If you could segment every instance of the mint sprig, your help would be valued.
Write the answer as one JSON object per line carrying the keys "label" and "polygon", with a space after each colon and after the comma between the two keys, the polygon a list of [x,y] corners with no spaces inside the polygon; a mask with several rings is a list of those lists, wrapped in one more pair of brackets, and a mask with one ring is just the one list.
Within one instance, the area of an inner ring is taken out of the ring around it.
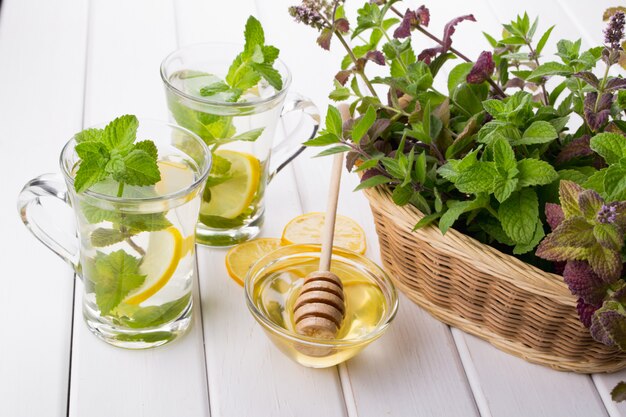
{"label": "mint sprig", "polygon": [[75,192],[83,192],[97,183],[106,179],[111,178],[119,183],[118,192],[118,197],[122,197],[125,184],[139,186],[146,186],[156,184],[161,178],[157,163],[158,156],[156,147],[152,141],[146,140],[134,144],[139,123],[136,117],[132,115],[124,115],[112,121],[103,129],[87,129],[75,135],[77,144],[75,149],[81,160],[74,182]]}
{"label": "mint sprig", "polygon": [[224,81],[219,81],[204,87],[200,90],[200,94],[205,97],[211,96],[220,93],[227,93],[229,101],[236,102],[245,91],[257,85],[261,79],[265,79],[275,90],[281,90],[283,86],[282,75],[272,66],[279,55],[279,49],[273,46],[265,45],[265,34],[260,22],[251,15],[247,21],[244,32],[245,40],[244,51],[237,55],[230,67]]}

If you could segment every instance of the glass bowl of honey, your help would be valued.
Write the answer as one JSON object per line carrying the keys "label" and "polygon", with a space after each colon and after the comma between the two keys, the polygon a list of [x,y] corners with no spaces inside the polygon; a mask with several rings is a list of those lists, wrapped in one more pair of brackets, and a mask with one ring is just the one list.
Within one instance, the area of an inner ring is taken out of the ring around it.
{"label": "glass bowl of honey", "polygon": [[331,271],[340,277],[344,288],[345,306],[345,317],[334,339],[318,339],[298,334],[295,329],[293,308],[307,275],[319,269],[320,245],[311,244],[283,246],[260,259],[250,268],[245,281],[245,290],[247,306],[256,320],[263,328],[270,339],[283,353],[295,361],[305,366],[316,368],[330,367],[349,359],[383,334],[395,316],[398,308],[398,297],[394,286],[389,277],[378,265],[361,255],[344,249],[333,248]]}

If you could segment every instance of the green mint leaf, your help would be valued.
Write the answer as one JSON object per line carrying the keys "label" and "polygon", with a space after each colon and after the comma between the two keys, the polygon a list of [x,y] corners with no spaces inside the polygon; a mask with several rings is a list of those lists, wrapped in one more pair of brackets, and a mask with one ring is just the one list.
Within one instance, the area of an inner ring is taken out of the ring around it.
{"label": "green mint leaf", "polygon": [[139,124],[138,119],[133,115],[125,115],[115,119],[105,127],[102,136],[102,141],[109,151],[116,149],[122,153],[125,153],[131,146],[135,140],[137,131]]}
{"label": "green mint leaf", "polygon": [[81,200],[80,209],[81,207],[81,212],[87,221],[89,223],[94,224],[106,221],[114,222],[118,221],[119,217],[119,213],[114,212],[116,211],[105,210],[93,205],[87,203]]}
{"label": "green mint leaf", "polygon": [[515,242],[511,239],[507,235],[502,228],[501,224],[497,220],[489,218],[479,223],[479,227],[489,235],[493,239],[502,244],[509,246],[516,246]]}
{"label": "green mint leaf", "polygon": [[537,67],[531,74],[528,78],[529,81],[539,81],[542,77],[558,75],[561,76],[570,76],[573,72],[569,66],[555,62],[548,62]]}
{"label": "green mint leaf", "polygon": [[484,109],[495,118],[506,112],[504,102],[501,100],[491,99],[483,102],[482,104]]}
{"label": "green mint leaf", "polygon": [[326,129],[328,132],[333,134],[340,138],[342,137],[343,131],[343,124],[340,112],[336,107],[332,106],[328,106],[327,114],[325,121]]}
{"label": "green mint leaf", "polygon": [[239,141],[254,142],[260,137],[264,130],[264,128],[256,128],[232,137],[232,141]]}
{"label": "green mint leaf", "polygon": [[93,231],[90,236],[91,244],[95,247],[104,247],[112,245],[120,242],[124,240],[127,236],[119,230],[113,229],[98,228]]}
{"label": "green mint leaf", "polygon": [[454,67],[450,72],[448,78],[448,87],[449,95],[452,96],[454,91],[457,86],[465,81],[467,76],[471,70],[474,64],[470,62],[462,63]]}
{"label": "green mint leaf", "polygon": [[102,315],[108,315],[114,308],[118,306],[128,293],[142,285],[146,276],[139,274],[139,267],[140,261],[122,250],[118,250],[107,255],[99,252],[96,256],[94,261],[93,270],[88,270],[88,279],[93,282],[96,296],[96,302]]}
{"label": "green mint leaf", "polygon": [[544,185],[549,184],[558,179],[559,176],[553,167],[547,162],[536,159],[529,159],[521,159],[517,164],[519,183],[521,187],[527,187],[537,185]]}
{"label": "green mint leaf", "polygon": [[544,33],[538,42],[536,47],[535,50],[536,55],[539,56],[541,53],[551,33],[555,26],[552,26]]}
{"label": "green mint leaf", "polygon": [[222,81],[218,81],[207,86],[201,88],[200,91],[200,95],[204,97],[215,95],[215,94],[228,91],[230,89],[229,85]]}
{"label": "green mint leaf", "polygon": [[454,183],[460,192],[474,194],[486,192],[487,193],[493,193],[495,186],[495,178],[499,175],[494,163],[490,162],[484,162],[480,161],[460,172]]}
{"label": "green mint leaf", "polygon": [[273,64],[278,57],[279,55],[279,49],[273,46],[268,45],[264,45],[262,48],[262,52],[264,57],[264,63],[269,64]]}
{"label": "green mint leaf", "polygon": [[447,210],[441,217],[439,221],[439,228],[443,235],[449,230],[462,214],[484,207],[485,207],[488,202],[488,197],[485,195],[481,195],[470,201],[451,201]]}
{"label": "green mint leaf", "polygon": [[421,218],[416,224],[412,230],[413,231],[415,231],[423,228],[431,224],[439,218],[440,218],[442,214],[441,212],[436,212],[438,213],[433,213],[429,215],[427,215]]}
{"label": "green mint leaf", "polygon": [[123,181],[130,185],[145,186],[154,184],[160,181],[161,177],[159,169],[155,159],[145,151],[139,149],[135,149],[128,154],[124,159],[125,169],[123,175]]}
{"label": "green mint leaf", "polygon": [[614,133],[601,133],[591,138],[590,145],[591,149],[603,157],[607,164],[617,164],[622,158],[626,157],[626,139],[624,136]]}
{"label": "green mint leaf", "polygon": [[120,225],[134,232],[145,231],[151,232],[165,229],[173,225],[166,217],[165,213],[161,212],[160,213],[144,214],[127,214],[120,218],[118,221]]}
{"label": "green mint leaf", "polygon": [[156,146],[153,141],[149,140],[146,140],[135,143],[135,144],[133,149],[145,151],[149,156],[155,160],[159,159],[158,158],[158,151]]}
{"label": "green mint leaf", "polygon": [[334,134],[330,133],[326,133],[328,134],[323,134],[313,139],[307,141],[303,143],[306,146],[325,146],[338,143],[340,142],[338,137]]}
{"label": "green mint leaf", "polygon": [[338,102],[339,101],[344,101],[350,98],[351,94],[349,88],[345,87],[338,87],[329,94],[329,98],[334,101]]}
{"label": "green mint leaf", "polygon": [[517,173],[517,163],[513,149],[507,140],[502,138],[498,138],[491,143],[494,161],[499,172],[506,178],[510,178]]}
{"label": "green mint leaf", "polygon": [[91,129],[86,129],[74,135],[74,137],[77,143],[90,142],[98,142],[102,141],[103,133],[103,129],[89,128]]}
{"label": "green mint leaf", "polygon": [[358,144],[361,140],[367,133],[374,123],[376,119],[376,113],[375,109],[371,106],[369,106],[366,111],[364,115],[356,121],[352,130],[352,141]]}
{"label": "green mint leaf", "polygon": [[264,59],[263,53],[262,49],[260,45],[256,45],[254,48],[254,51],[250,59],[253,63],[257,63],[258,64],[263,63]]}
{"label": "green mint leaf", "polygon": [[99,142],[91,141],[86,141],[79,143],[75,146],[75,150],[77,154],[82,160],[87,160],[85,159],[100,161],[103,163],[109,159],[109,153],[106,147],[103,143]]}
{"label": "green mint leaf", "polygon": [[263,29],[261,24],[257,18],[250,16],[247,21],[245,26],[244,35],[245,39],[244,54],[247,56],[253,56],[256,46],[263,46],[265,42],[265,38]]}
{"label": "green mint leaf", "polygon": [[388,177],[381,175],[376,175],[366,180],[361,182],[354,190],[354,191],[358,191],[364,189],[371,188],[380,185],[389,183],[390,179]]}
{"label": "green mint leaf", "polygon": [[625,400],[626,400],[626,382],[622,381],[615,386],[611,392],[611,397],[613,401],[617,402],[621,402]]}
{"label": "green mint leaf", "polygon": [[227,159],[219,155],[214,153],[212,159],[212,163],[211,167],[210,176],[216,175],[221,176],[228,174],[230,170],[232,163]]}
{"label": "green mint leaf", "polygon": [[274,88],[278,91],[282,90],[283,86],[282,78],[279,72],[271,64],[263,63],[254,63],[251,67]]}
{"label": "green mint leaf", "polygon": [[106,174],[102,165],[106,161],[99,159],[86,159],[81,161],[78,171],[76,173],[74,180],[74,187],[76,192],[80,193],[86,190],[104,178]]}
{"label": "green mint leaf", "polygon": [[314,156],[317,157],[321,157],[335,154],[337,153],[348,152],[352,150],[353,149],[348,146],[343,145],[337,146],[329,148],[323,151],[316,155]]}
{"label": "green mint leaf", "polygon": [[518,244],[527,244],[531,242],[535,233],[537,219],[539,215],[539,204],[537,195],[534,190],[526,188],[514,193],[505,201],[500,206],[498,210],[498,217],[501,223],[503,229],[510,238]]}
{"label": "green mint leaf", "polygon": [[558,134],[553,125],[545,121],[535,121],[523,132],[522,138],[512,141],[512,145],[516,146],[519,145],[527,145],[548,143],[558,138]]}
{"label": "green mint leaf", "polygon": [[525,254],[525,253],[529,252],[535,248],[541,241],[544,237],[545,233],[542,222],[538,218],[537,220],[535,232],[532,239],[529,243],[525,244],[517,244],[513,249],[513,253],[517,255]]}
{"label": "green mint leaf", "polygon": [[116,310],[117,315],[120,316],[120,321],[126,326],[132,328],[140,328],[142,329],[156,327],[169,322],[179,317],[185,308],[189,305],[191,294],[189,293],[178,299],[158,306],[150,306],[144,307],[130,306],[123,304],[119,306]]}
{"label": "green mint leaf", "polygon": [[605,171],[603,178],[603,189],[608,201],[619,201],[626,200],[626,169],[621,165],[610,165]]}
{"label": "green mint leaf", "polygon": [[511,194],[515,191],[518,185],[518,179],[516,178],[509,179],[501,177],[495,178],[494,189],[494,195],[498,201],[502,203],[509,198]]}
{"label": "green mint leaf", "polygon": [[409,184],[402,186],[397,186],[394,190],[392,194],[392,199],[397,206],[403,206],[409,203],[414,193],[412,186]]}

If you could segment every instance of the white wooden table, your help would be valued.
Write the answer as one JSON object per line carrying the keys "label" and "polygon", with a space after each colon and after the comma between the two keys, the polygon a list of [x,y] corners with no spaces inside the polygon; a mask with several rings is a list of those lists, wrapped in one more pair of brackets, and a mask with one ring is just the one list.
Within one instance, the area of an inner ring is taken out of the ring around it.
{"label": "white wooden table", "polygon": [[[293,23],[286,10],[295,0],[4,0],[0,14],[0,180],[3,195],[0,206],[0,319],[0,417],[35,416],[347,416],[351,417],[408,416],[626,416],[626,406],[612,403],[608,394],[614,383],[626,374],[584,376],[553,371],[502,353],[481,340],[437,322],[403,297],[397,318],[386,335],[347,364],[324,370],[311,370],[291,362],[270,344],[245,307],[242,289],[227,276],[223,263],[225,251],[199,247],[195,318],[191,332],[173,344],[149,351],[126,351],[103,344],[88,332],[80,311],[81,282],[73,280],[69,268],[28,233],[15,212],[15,199],[24,182],[42,172],[58,172],[57,157],[63,143],[79,129],[128,113],[167,120],[167,113],[158,69],[162,57],[179,46],[202,41],[242,41],[242,28],[248,15],[255,14],[265,26],[268,42],[277,46],[294,75],[293,90],[311,97],[323,110],[342,51],[326,53],[314,45],[315,33],[309,28]],[[582,38],[584,46],[602,42],[601,11],[624,1],[527,0],[523,2],[491,0],[429,1],[433,28],[438,34],[447,20],[457,15],[473,12],[480,23],[463,22],[458,28],[454,46],[475,57],[485,45],[479,31],[499,33],[498,24],[524,10],[542,17],[542,28],[557,23],[553,38]],[[312,160],[307,152],[269,186],[265,236],[278,236],[286,220],[303,212],[323,210],[330,160]],[[369,256],[379,261],[378,246],[368,205],[362,195],[351,191],[357,179],[345,175],[339,211],[357,219],[368,233]]]}

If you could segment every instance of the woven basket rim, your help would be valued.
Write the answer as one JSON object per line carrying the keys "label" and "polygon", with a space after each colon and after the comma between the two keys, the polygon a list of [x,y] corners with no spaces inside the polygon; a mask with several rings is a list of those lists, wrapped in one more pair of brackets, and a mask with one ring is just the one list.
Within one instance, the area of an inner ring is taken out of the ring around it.
{"label": "woven basket rim", "polygon": [[[576,306],[577,300],[571,293],[561,276],[544,271],[513,256],[502,252],[495,248],[481,242],[451,227],[444,236],[435,225],[430,225],[420,229],[423,238],[427,238],[430,244],[452,253],[457,257],[465,260],[480,269],[498,276],[516,286],[534,294],[542,296],[548,296],[565,305]],[[412,205],[398,206],[394,203],[388,186],[381,185],[363,190],[370,203],[391,214],[392,218],[410,231],[419,220],[424,217],[423,213]]]}

